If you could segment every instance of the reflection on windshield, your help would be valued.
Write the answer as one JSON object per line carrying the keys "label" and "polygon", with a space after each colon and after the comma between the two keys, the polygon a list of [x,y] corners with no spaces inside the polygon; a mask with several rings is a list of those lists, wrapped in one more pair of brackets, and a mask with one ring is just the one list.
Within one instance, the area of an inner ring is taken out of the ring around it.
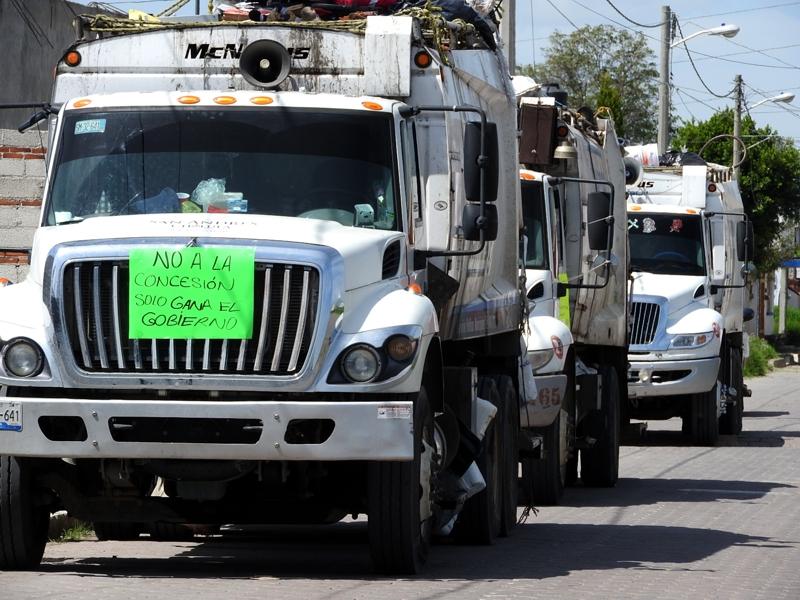
{"label": "reflection on windshield", "polygon": [[171,108],[158,110],[89,112],[73,113],[66,116],[47,213],[48,225],[81,221],[92,216],[192,212],[240,213],[304,217],[335,221],[345,225],[385,229],[399,229],[392,151],[392,121],[390,115],[358,112],[317,112],[301,109],[226,109]]}
{"label": "reflection on windshield", "polygon": [[702,223],[699,215],[683,215],[631,212],[628,216],[628,229],[630,248],[631,270],[662,274],[685,275],[705,275],[705,260],[702,231]]}
{"label": "reflection on windshield", "polygon": [[543,270],[548,268],[547,252],[545,206],[542,184],[538,181],[522,181],[521,186],[523,217],[524,227],[521,240],[521,253],[524,257],[524,264],[527,269]]}

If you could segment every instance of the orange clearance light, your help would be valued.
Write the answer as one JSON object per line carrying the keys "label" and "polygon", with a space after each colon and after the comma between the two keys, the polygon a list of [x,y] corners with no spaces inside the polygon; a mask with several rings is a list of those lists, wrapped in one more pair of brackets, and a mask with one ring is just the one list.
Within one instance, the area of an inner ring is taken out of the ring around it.
{"label": "orange clearance light", "polygon": [[562,125],[557,128],[557,136],[562,138],[566,137],[568,133],[568,129],[566,126]]}
{"label": "orange clearance light", "polygon": [[190,95],[182,96],[177,99],[178,102],[182,104],[186,104],[190,105],[200,103],[200,98],[196,96]]}
{"label": "orange clearance light", "polygon": [[368,101],[365,101],[361,103],[363,107],[368,109],[378,111],[383,110],[383,106],[377,103]]}
{"label": "orange clearance light", "polygon": [[531,181],[536,180],[536,176],[532,173],[525,171],[521,171],[520,173],[520,177],[522,180]]}
{"label": "orange clearance light", "polygon": [[91,99],[84,98],[76,101],[73,104],[73,108],[82,108],[87,106],[91,104]]}
{"label": "orange clearance light", "polygon": [[629,206],[629,208],[630,211],[641,211],[642,209],[643,208],[639,205],[633,205]]}
{"label": "orange clearance light", "polygon": [[80,53],[74,50],[73,50],[66,53],[63,60],[67,65],[71,67],[75,67],[79,65],[82,58]]}
{"label": "orange clearance light", "polygon": [[273,103],[273,98],[266,96],[255,96],[250,99],[250,103],[257,105],[268,105]]}
{"label": "orange clearance light", "polygon": [[231,96],[219,96],[214,98],[214,102],[221,105],[229,105],[234,104],[238,101],[235,97]]}
{"label": "orange clearance light", "polygon": [[432,63],[432,56],[426,51],[424,50],[417,53],[414,57],[414,62],[416,66],[422,69],[428,68]]}
{"label": "orange clearance light", "polygon": [[422,292],[422,287],[417,283],[415,282],[411,282],[413,283],[410,283],[407,289],[411,292],[418,295],[422,295],[423,291]]}
{"label": "orange clearance light", "polygon": [[713,193],[717,191],[717,188],[715,184],[713,183],[709,183],[707,188],[709,193]]}
{"label": "orange clearance light", "polygon": [[687,208],[686,211],[687,214],[697,214],[698,211],[694,209],[690,208]]}

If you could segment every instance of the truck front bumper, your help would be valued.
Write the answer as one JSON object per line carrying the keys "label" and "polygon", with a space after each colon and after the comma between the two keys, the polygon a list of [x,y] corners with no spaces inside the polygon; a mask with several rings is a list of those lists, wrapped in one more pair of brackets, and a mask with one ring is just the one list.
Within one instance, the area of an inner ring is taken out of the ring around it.
{"label": "truck front bumper", "polygon": [[718,356],[705,359],[665,361],[645,361],[639,362],[631,361],[628,373],[628,397],[649,397],[703,393],[709,391],[717,380],[720,362]]}
{"label": "truck front bumper", "polygon": [[352,402],[268,402],[85,400],[54,398],[0,397],[5,406],[12,401],[21,409],[20,430],[0,430],[0,455],[68,458],[191,459],[307,461],[377,460],[404,461],[413,460],[413,403],[409,400],[399,400]]}

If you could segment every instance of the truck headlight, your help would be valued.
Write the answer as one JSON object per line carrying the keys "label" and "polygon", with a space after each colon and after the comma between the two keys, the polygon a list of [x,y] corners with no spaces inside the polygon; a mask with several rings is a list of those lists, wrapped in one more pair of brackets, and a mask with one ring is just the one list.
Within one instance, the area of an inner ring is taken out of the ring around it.
{"label": "truck headlight", "polygon": [[548,364],[552,359],[554,355],[554,349],[547,349],[545,350],[529,351],[527,354],[531,367],[534,372]]}
{"label": "truck headlight", "polygon": [[676,348],[694,348],[703,346],[712,340],[714,338],[713,332],[706,332],[704,333],[696,334],[676,335],[671,342],[671,347]]}
{"label": "truck headlight", "polygon": [[343,375],[352,382],[359,383],[367,383],[375,379],[380,372],[381,366],[381,361],[378,352],[373,348],[365,344],[359,344],[346,351],[341,360],[341,367]]}
{"label": "truck headlight", "polygon": [[44,363],[43,353],[40,347],[33,341],[25,338],[16,338],[9,341],[4,347],[2,353],[3,364],[6,371],[12,375],[18,377],[33,377],[41,373]]}

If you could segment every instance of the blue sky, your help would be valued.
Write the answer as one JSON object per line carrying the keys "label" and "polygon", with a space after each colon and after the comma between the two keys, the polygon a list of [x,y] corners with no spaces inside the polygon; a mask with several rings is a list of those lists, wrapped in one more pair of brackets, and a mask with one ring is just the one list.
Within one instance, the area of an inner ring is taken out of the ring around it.
{"label": "blue sky", "polygon": [[[776,0],[612,0],[613,4],[629,18],[643,24],[657,24],[660,20],[662,5],[668,4],[677,16],[685,35],[725,23],[740,25],[741,32],[732,39],[715,36],[699,36],[687,42],[703,83],[694,72],[681,45],[672,50],[672,113],[683,119],[706,119],[717,109],[734,106],[732,98],[717,98],[704,87],[703,82],[716,94],[727,94],[732,88],[735,75],[740,73],[744,79],[746,104],[750,106],[765,98],[774,96],[784,91],[798,93],[798,98],[791,104],[766,103],[753,109],[751,115],[759,125],[769,124],[780,134],[800,141],[800,1]],[[647,37],[657,64],[660,45],[658,28],[642,28],[631,23],[618,14],[606,0],[517,0],[517,64],[542,62],[549,36],[555,30],[567,33],[582,25],[618,24],[643,33]],[[134,8],[156,12],[172,4],[171,0],[112,1],[108,3],[123,9]],[[195,0],[191,0],[178,14],[194,14]],[[207,0],[200,0],[201,13],[206,12]]]}

